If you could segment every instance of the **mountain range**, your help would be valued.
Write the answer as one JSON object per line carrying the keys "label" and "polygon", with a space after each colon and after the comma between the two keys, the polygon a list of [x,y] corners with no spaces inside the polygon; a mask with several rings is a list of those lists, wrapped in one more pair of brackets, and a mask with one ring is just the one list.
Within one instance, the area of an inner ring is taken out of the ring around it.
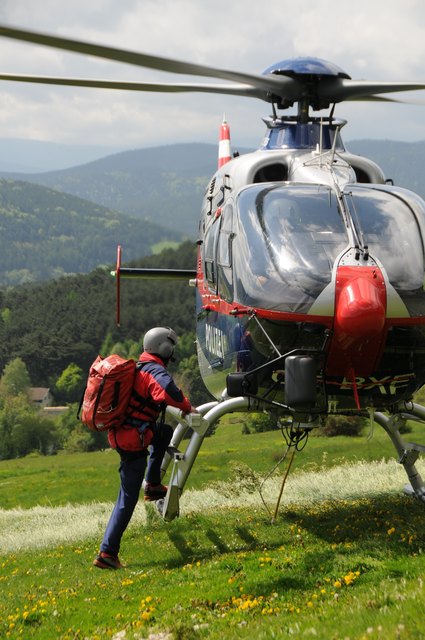
{"label": "mountain range", "polygon": [[[196,236],[199,213],[206,185],[217,166],[217,145],[191,143],[124,151],[72,167],[44,172],[30,173],[0,172],[3,177],[31,182],[70,194],[140,219],[147,220],[166,228],[180,231],[190,237]],[[425,187],[423,183],[423,169],[425,158],[425,141],[409,143],[386,140],[359,140],[347,143],[347,147],[351,152],[369,157],[380,165],[388,177],[393,179],[395,184],[413,190],[425,198]],[[248,149],[241,149],[242,154]]]}
{"label": "mountain range", "polygon": [[177,144],[168,146],[127,151],[111,155],[101,159],[68,169],[32,174],[10,173],[0,172],[5,177],[17,180],[24,180],[74,195],[143,220],[147,220],[174,231],[178,229],[189,237],[195,237],[204,192],[211,176],[217,168],[217,149],[216,145],[200,144]]}
{"label": "mountain range", "polygon": [[350,142],[346,146],[350,152],[368,157],[376,162],[383,170],[387,178],[392,179],[396,185],[412,190],[425,199],[424,166],[425,168],[425,141],[411,142],[404,142],[388,140],[358,140]]}

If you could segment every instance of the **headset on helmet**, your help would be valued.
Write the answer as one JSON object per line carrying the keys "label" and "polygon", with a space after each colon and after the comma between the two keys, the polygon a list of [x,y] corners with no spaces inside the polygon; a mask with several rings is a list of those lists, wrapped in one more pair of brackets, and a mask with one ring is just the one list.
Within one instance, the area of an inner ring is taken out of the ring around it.
{"label": "headset on helmet", "polygon": [[178,339],[174,330],[168,327],[156,327],[151,329],[145,334],[143,342],[143,348],[145,352],[157,355],[165,360],[170,358],[172,355]]}

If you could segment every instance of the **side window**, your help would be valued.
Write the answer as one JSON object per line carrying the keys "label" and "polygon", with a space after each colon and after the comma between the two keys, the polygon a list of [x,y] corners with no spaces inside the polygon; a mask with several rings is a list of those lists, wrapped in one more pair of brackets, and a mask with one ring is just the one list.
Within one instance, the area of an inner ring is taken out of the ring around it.
{"label": "side window", "polygon": [[221,221],[217,252],[218,288],[220,295],[226,300],[231,302],[233,298],[232,254],[233,230],[233,206],[229,203],[223,209],[221,216]]}
{"label": "side window", "polygon": [[232,248],[232,240],[233,236],[232,232],[233,212],[233,207],[229,204],[224,207],[221,216],[221,222],[218,246],[218,264],[225,267],[231,267],[232,262],[231,258]]}
{"label": "side window", "polygon": [[219,219],[215,219],[206,231],[204,242],[204,265],[206,278],[210,289],[216,291],[217,277],[215,270],[215,262],[217,238],[220,220]]}

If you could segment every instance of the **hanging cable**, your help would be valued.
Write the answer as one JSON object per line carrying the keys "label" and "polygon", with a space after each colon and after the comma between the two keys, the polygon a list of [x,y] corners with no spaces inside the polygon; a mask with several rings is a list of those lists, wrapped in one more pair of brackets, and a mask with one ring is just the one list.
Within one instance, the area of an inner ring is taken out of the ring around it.
{"label": "hanging cable", "polygon": [[282,496],[287,477],[288,477],[295,454],[297,450],[296,448],[293,448],[290,460],[287,469],[283,478],[281,487],[280,491],[276,505],[274,514],[272,518],[272,524],[275,523],[277,516]]}
{"label": "hanging cable", "polygon": [[267,480],[272,476],[275,471],[286,458],[290,448],[288,445],[283,455],[268,473],[263,479],[259,487],[259,494],[264,506],[272,519],[273,519],[273,515],[268,506],[264,498],[262,491],[264,485]]}
{"label": "hanging cable", "polygon": [[[305,427],[301,427],[299,422],[295,423],[292,421],[288,425],[281,424],[281,432],[286,444],[286,449],[283,455],[263,479],[259,487],[259,494],[264,506],[271,518],[271,523],[274,523],[276,520],[283,492],[296,452],[301,450],[306,446],[310,429]],[[290,450],[292,450],[286,470],[284,474],[277,502],[273,514],[270,510],[264,498],[262,490],[265,483],[273,474],[275,471],[286,459]]]}

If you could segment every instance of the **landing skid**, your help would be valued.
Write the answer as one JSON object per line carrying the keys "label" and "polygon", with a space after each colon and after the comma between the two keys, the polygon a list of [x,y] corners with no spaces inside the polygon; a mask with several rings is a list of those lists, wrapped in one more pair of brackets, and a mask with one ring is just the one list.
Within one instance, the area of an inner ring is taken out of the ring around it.
{"label": "landing skid", "polygon": [[425,446],[411,442],[406,442],[399,430],[405,425],[407,420],[419,422],[425,421],[425,407],[410,402],[410,404],[402,407],[400,411],[390,416],[378,412],[374,414],[374,419],[386,432],[389,436],[398,454],[398,462],[403,465],[409,480],[410,484],[405,486],[405,494],[414,495],[425,503],[425,484],[415,465],[420,454],[425,452]]}
{"label": "landing skid", "polygon": [[[170,521],[179,515],[179,500],[188,477],[207,432],[224,414],[241,411],[259,410],[259,404],[246,396],[207,403],[198,407],[199,416],[191,414],[182,419],[181,412],[172,407],[167,407],[167,412],[177,418],[179,422],[175,430],[169,447],[164,457],[161,468],[162,477],[165,473],[171,463],[172,465],[171,475],[168,485],[168,491],[165,499],[156,503],[158,511],[166,521]],[[189,428],[193,431],[184,453],[179,450],[179,446]]]}
{"label": "landing skid", "polygon": [[[166,497],[156,502],[157,509],[164,520],[170,521],[179,516],[180,510],[180,497],[207,432],[224,414],[236,412],[258,411],[263,408],[259,402],[250,398],[241,396],[237,398],[227,398],[223,400],[207,403],[198,407],[199,415],[193,413],[183,418],[180,411],[172,407],[167,407],[167,412],[179,420],[169,447],[164,457],[161,468],[162,478],[172,463],[172,468]],[[425,452],[425,446],[415,443],[405,441],[400,431],[407,420],[425,422],[425,407],[412,403],[408,407],[404,405],[398,412],[390,416],[379,412],[374,413],[373,418],[388,434],[398,454],[398,462],[403,465],[408,477],[410,484],[405,487],[405,492],[416,497],[425,503],[425,484],[415,465],[420,454]],[[193,431],[184,452],[178,449],[189,428]]]}

